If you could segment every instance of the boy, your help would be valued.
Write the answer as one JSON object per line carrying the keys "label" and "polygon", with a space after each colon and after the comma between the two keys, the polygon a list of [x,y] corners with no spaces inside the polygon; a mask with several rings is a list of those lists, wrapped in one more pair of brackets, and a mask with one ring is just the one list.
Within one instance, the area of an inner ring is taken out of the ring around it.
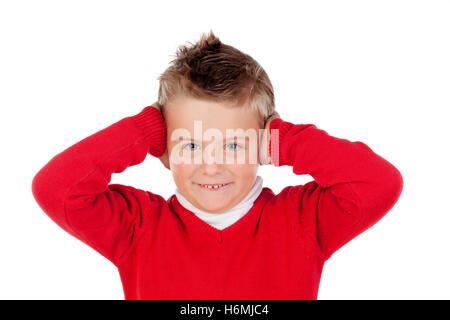
{"label": "boy", "polygon": [[[295,124],[282,120],[275,111],[273,89],[267,74],[255,60],[235,48],[224,44],[212,32],[190,47],[181,47],[171,65],[159,78],[160,84],[158,102],[84,139],[55,156],[34,177],[32,187],[34,197],[45,213],[62,228],[97,251],[112,262],[119,270],[126,299],[316,299],[323,264],[338,249],[382,218],[398,200],[403,187],[403,178],[395,167],[364,144],[334,137],[310,124]],[[167,201],[156,193],[118,184],[110,184],[111,174],[123,172],[126,168],[143,162],[148,153],[159,158],[166,168],[171,169],[177,190]],[[288,186],[275,195],[270,188],[262,187],[262,178],[257,175],[258,166],[267,164],[292,166],[295,174],[310,174],[315,180],[302,185]],[[216,148],[211,157],[204,159],[211,144]]]}

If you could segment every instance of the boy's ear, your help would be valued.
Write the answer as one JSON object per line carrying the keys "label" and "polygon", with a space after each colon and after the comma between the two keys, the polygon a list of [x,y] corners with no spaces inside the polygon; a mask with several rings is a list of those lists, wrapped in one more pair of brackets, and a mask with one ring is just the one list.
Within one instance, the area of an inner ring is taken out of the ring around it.
{"label": "boy's ear", "polygon": [[265,127],[260,142],[260,155],[259,153],[260,161],[260,165],[263,165],[272,164],[272,160],[271,159],[269,150],[270,140],[270,125],[271,121],[280,117],[279,113],[275,111],[265,122]]}
{"label": "boy's ear", "polygon": [[165,167],[169,170],[170,170],[170,163],[168,153],[167,147],[166,150],[164,154],[160,157],[159,158],[159,159]]}

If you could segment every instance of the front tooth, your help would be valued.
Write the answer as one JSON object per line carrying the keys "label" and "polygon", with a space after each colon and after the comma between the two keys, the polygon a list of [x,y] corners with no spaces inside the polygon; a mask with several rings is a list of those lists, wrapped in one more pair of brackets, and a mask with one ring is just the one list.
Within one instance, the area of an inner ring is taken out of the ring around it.
{"label": "front tooth", "polygon": [[202,185],[205,187],[211,189],[211,188],[215,188],[216,189],[221,187],[225,185],[223,184],[219,184],[221,185],[216,185],[212,186],[208,185]]}

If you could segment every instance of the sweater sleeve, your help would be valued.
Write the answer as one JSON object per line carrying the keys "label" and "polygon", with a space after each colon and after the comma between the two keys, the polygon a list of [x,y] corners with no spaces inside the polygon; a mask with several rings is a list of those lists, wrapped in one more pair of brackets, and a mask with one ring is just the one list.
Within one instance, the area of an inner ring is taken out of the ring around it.
{"label": "sweater sleeve", "polygon": [[138,241],[145,230],[151,229],[164,198],[154,193],[119,184],[110,184],[111,174],[123,172],[126,168],[143,162],[148,153],[159,158],[165,151],[167,138],[165,122],[159,110],[148,105],[139,113],[121,120],[87,137],[53,157],[34,177],[32,183],[32,193],[39,206],[54,222],[67,232],[94,249],[117,266],[127,255]]}
{"label": "sweater sleeve", "polygon": [[315,180],[302,185],[285,187],[279,194],[294,212],[296,230],[311,239],[323,258],[327,259],[337,250],[349,241],[376,223],[395,205],[403,189],[403,179],[399,171],[390,163],[374,152],[365,144],[359,141],[354,142],[332,136],[312,124],[295,124],[279,119],[274,119],[270,125],[271,134],[269,149],[272,162],[275,166],[291,165],[295,174],[310,174]]}

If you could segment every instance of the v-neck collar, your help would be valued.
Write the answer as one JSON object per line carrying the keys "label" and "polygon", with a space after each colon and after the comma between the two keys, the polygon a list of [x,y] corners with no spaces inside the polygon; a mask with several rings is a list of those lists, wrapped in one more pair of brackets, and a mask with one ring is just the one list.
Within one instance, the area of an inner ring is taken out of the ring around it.
{"label": "v-neck collar", "polygon": [[[237,233],[246,227],[250,227],[253,225],[252,221],[259,218],[259,214],[268,197],[272,191],[266,187],[263,187],[260,194],[248,212],[237,221],[222,230],[216,228],[199,218],[195,213],[182,206],[174,193],[168,200],[176,214],[179,215],[182,220],[196,226],[210,236],[216,239],[221,245],[224,237],[226,238]],[[255,222],[255,224],[255,229],[257,226]]]}

